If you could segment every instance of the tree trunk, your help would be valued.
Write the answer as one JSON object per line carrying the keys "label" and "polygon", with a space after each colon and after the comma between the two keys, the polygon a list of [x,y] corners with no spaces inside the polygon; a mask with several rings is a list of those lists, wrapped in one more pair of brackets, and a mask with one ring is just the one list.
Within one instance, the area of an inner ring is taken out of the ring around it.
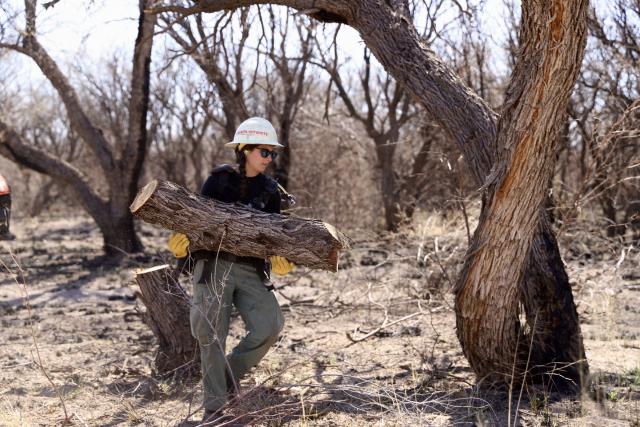
{"label": "tree trunk", "polygon": [[274,255],[282,256],[296,264],[337,272],[339,251],[348,247],[348,238],[329,224],[316,220],[309,220],[276,214],[270,214],[248,208],[238,204],[229,204],[206,198],[174,184],[164,181],[153,181],[141,189],[130,208],[135,216],[147,221],[187,235],[190,242],[189,247],[191,251],[203,250],[217,251],[221,250],[240,256],[251,256],[265,259]]}
{"label": "tree trunk", "polygon": [[387,231],[393,232],[397,232],[402,219],[400,207],[400,201],[398,195],[398,191],[394,172],[390,166],[384,165],[382,172],[382,190],[386,227]]}
{"label": "tree trunk", "polygon": [[117,217],[109,216],[102,220],[96,220],[103,236],[103,247],[104,251],[107,256],[116,260],[127,254],[140,252],[143,250],[143,246],[137,235],[135,230],[133,217],[131,214]]}
{"label": "tree trunk", "polygon": [[612,238],[625,233],[626,229],[625,224],[619,224],[617,220],[617,215],[618,211],[615,204],[616,189],[603,190],[598,200],[601,206],[605,218],[607,222],[606,229],[607,237]]}
{"label": "tree trunk", "polygon": [[384,211],[386,227],[387,231],[397,232],[401,220],[401,216],[399,196],[393,166],[393,160],[396,140],[384,137],[375,140],[376,151],[381,174],[381,189]]}
{"label": "tree trunk", "polygon": [[135,279],[140,288],[139,297],[146,307],[146,311],[143,315],[143,320],[151,329],[158,340],[159,346],[155,361],[156,371],[161,374],[170,373],[178,369],[184,368],[192,370],[191,362],[199,361],[199,353],[197,349],[197,344],[190,331],[189,316],[190,309],[189,296],[181,286],[172,276],[168,264],[147,269],[135,271]]}
{"label": "tree trunk", "polygon": [[[519,287],[527,321],[533,331],[533,341],[530,351],[531,359],[529,363],[531,379],[553,385],[557,389],[572,389],[585,383],[588,375],[588,366],[584,349],[578,316],[571,291],[571,287],[561,259],[550,255],[559,252],[558,245],[548,223],[548,214],[538,226],[539,231],[533,243],[524,276]],[[531,336],[525,339],[531,341]],[[523,350],[530,350],[526,346]]]}
{"label": "tree trunk", "polygon": [[405,177],[400,188],[400,199],[403,204],[403,214],[408,220],[412,218],[420,196],[430,178],[430,174],[424,171],[430,156],[430,152],[434,139],[433,126],[429,123],[420,127],[420,134],[423,140],[421,147],[414,159],[411,173]]}
{"label": "tree trunk", "polygon": [[289,176],[291,164],[290,133],[292,124],[288,117],[280,122],[279,130],[280,128],[280,141],[285,147],[280,152],[279,158],[275,164],[275,168],[274,177],[285,189],[289,189]]}
{"label": "tree trunk", "polygon": [[[558,1],[523,1],[521,33],[521,51],[508,89],[504,112],[499,124],[498,146],[503,148],[489,184],[489,198],[483,211],[456,288],[456,314],[458,334],[466,357],[481,380],[508,384],[522,379],[531,363],[550,355],[542,350],[549,342],[538,341],[538,345],[529,347],[533,340],[550,338],[537,332],[540,325],[545,332],[556,331],[549,327],[557,308],[564,309],[573,302],[524,300],[531,334],[523,334],[518,319],[518,301],[523,298],[567,296],[556,287],[564,279],[556,268],[562,264],[548,258],[547,273],[537,279],[535,292],[517,286],[522,280],[531,285],[525,273],[531,249],[554,249],[555,241],[549,234],[544,244],[534,245],[535,233],[545,226],[540,220],[554,168],[558,136],[571,89],[579,70],[585,43],[587,0]],[[573,358],[554,360],[556,365],[577,363],[586,370],[586,362],[575,358],[585,355],[572,346],[570,354],[553,349],[552,353]],[[552,275],[555,282],[550,290],[539,279]],[[575,334],[569,344],[578,344]],[[554,367],[543,367],[547,374]],[[545,303],[555,307],[542,308]],[[570,378],[579,383],[581,378]]]}

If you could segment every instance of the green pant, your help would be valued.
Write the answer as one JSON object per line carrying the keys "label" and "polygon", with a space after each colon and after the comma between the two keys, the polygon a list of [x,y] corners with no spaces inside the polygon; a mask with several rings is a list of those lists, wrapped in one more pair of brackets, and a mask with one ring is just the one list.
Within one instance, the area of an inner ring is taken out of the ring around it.
{"label": "green pant", "polygon": [[[190,314],[191,330],[193,335],[199,342],[204,393],[204,406],[206,411],[215,411],[225,403],[229,387],[234,387],[231,378],[236,382],[241,378],[264,357],[268,350],[276,341],[284,323],[281,310],[273,293],[267,290],[253,266],[218,259],[217,263],[213,260],[199,260],[194,267],[194,281],[193,302]],[[226,358],[225,349],[232,304],[237,308],[245,324],[247,334]]]}

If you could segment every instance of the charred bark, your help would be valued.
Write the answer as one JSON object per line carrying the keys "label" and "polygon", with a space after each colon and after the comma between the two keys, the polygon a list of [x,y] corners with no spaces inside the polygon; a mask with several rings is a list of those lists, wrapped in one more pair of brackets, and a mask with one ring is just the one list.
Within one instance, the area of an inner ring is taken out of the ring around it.
{"label": "charred bark", "polygon": [[291,151],[289,143],[291,126],[291,123],[280,123],[280,140],[285,146],[280,152],[280,154],[274,168],[274,172],[273,176],[285,189],[289,189],[289,175],[291,164]]}
{"label": "charred bark", "polygon": [[402,218],[401,213],[398,186],[396,182],[395,172],[393,168],[393,157],[395,149],[395,140],[387,140],[380,142],[376,141],[376,152],[381,175],[381,186],[386,226],[388,231],[397,232]]}
{"label": "charred bark", "polygon": [[328,224],[317,220],[309,220],[276,214],[269,214],[240,205],[224,203],[195,194],[175,184],[164,181],[153,181],[141,190],[131,206],[131,211],[138,217],[150,223],[160,225],[188,236],[190,243],[189,247],[191,251],[204,250],[229,252],[239,256],[249,256],[261,258],[267,258],[274,255],[282,256],[296,264],[337,272],[339,251],[348,247],[348,238]]}
{"label": "charred bark", "polygon": [[135,230],[134,221],[132,215],[125,215],[117,218],[110,215],[105,222],[99,221],[98,226],[103,236],[103,249],[108,258],[121,258],[124,254],[141,252],[144,248]]}
{"label": "charred bark", "polygon": [[523,338],[520,354],[521,363],[530,355],[529,374],[532,379],[550,385],[550,389],[571,390],[585,383],[588,375],[588,367],[577,313],[568,276],[561,259],[549,255],[559,252],[557,242],[545,215],[533,244],[524,276],[519,286],[526,317],[531,330]]}

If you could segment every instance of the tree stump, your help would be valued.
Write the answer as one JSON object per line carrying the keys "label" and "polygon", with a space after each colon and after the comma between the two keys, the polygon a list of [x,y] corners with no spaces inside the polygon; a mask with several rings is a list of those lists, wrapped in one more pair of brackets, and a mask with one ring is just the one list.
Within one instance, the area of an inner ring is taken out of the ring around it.
{"label": "tree stump", "polygon": [[269,214],[238,204],[228,204],[196,194],[176,184],[166,181],[154,180],[141,189],[130,207],[131,213],[149,223],[156,224],[188,236],[190,243],[189,248],[192,252],[197,250],[224,251],[239,256],[249,256],[266,259],[274,255],[282,256],[296,264],[318,269],[337,271],[339,251],[349,246],[349,239],[331,225],[319,220],[311,220],[276,214]]}
{"label": "tree stump", "polygon": [[143,316],[143,320],[151,329],[158,340],[159,346],[155,361],[156,371],[161,374],[166,374],[182,368],[191,369],[190,363],[198,360],[197,342],[191,334],[189,321],[190,303],[190,298],[184,289],[171,274],[171,269],[167,264],[146,269],[134,271],[136,281],[140,288],[139,297],[147,309]]}

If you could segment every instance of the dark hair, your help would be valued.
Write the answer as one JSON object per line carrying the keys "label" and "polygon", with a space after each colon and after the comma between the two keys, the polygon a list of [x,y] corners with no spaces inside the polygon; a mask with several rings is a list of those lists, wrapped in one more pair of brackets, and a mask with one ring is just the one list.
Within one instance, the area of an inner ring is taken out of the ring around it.
{"label": "dark hair", "polygon": [[248,181],[246,175],[246,157],[245,150],[251,151],[252,150],[259,146],[257,145],[244,145],[241,150],[237,145],[235,149],[236,160],[238,164],[239,168],[240,178],[240,186],[239,190],[241,200],[244,200],[247,195],[248,191]]}

